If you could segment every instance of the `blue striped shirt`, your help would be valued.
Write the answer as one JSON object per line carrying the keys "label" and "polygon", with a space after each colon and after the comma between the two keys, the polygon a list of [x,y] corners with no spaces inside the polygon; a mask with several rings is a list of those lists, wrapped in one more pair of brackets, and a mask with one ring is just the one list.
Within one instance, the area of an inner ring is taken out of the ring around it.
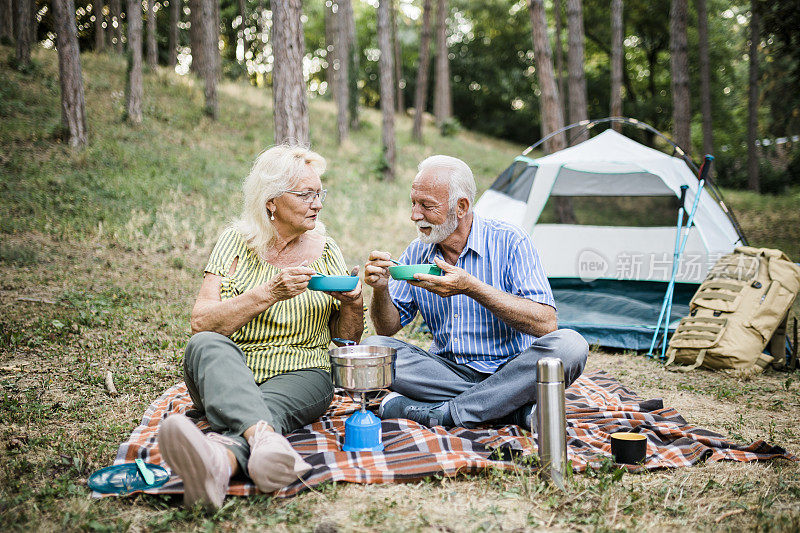
{"label": "blue striped shirt", "polygon": [[[504,363],[529,347],[537,337],[515,330],[473,299],[462,294],[444,298],[404,281],[389,279],[390,296],[399,312],[402,326],[410,323],[419,311],[431,330],[433,339],[430,352],[485,373],[493,373]],[[474,214],[471,230],[465,247],[455,264],[485,283],[504,292],[554,307],[555,305],[550,286],[539,257],[528,234],[515,226],[495,220],[482,218]],[[403,264],[432,263],[434,257],[444,259],[438,245],[421,243],[418,238],[410,244],[398,261]]]}

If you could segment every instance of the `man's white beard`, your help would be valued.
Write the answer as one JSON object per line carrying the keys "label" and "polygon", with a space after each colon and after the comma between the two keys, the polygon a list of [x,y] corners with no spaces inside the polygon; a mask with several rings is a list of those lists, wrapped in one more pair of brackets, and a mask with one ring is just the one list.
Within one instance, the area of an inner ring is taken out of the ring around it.
{"label": "man's white beard", "polygon": [[[421,242],[428,244],[436,244],[442,241],[451,235],[455,231],[458,226],[458,218],[455,210],[449,212],[445,222],[438,225],[433,225],[424,220],[418,221],[416,223],[419,238]],[[431,228],[430,234],[426,235],[421,231],[421,228]]]}

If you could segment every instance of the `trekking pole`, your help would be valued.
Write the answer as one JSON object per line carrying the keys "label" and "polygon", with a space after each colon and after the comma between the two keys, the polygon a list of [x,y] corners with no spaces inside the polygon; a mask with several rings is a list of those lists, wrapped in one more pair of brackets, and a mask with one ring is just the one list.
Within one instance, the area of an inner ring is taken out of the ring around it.
{"label": "trekking pole", "polygon": [[669,326],[675,281],[680,262],[680,258],[687,243],[693,221],[699,201],[711,163],[715,157],[707,154],[701,167],[697,192],[696,192],[692,207],[686,226],[687,230],[682,240],[674,261],[672,272],[660,313],[658,323],[652,339],[648,356],[651,356],[657,339],[660,332],[661,320],[664,319],[665,325],[665,330],[662,342],[662,350],[661,359],[665,357],[667,337]]}
{"label": "trekking pole", "polygon": [[678,261],[674,264],[670,284],[667,291],[669,295],[667,313],[665,317],[665,327],[662,342],[662,347],[661,360],[665,359],[667,340],[675,282],[680,260],[688,240],[694,218],[710,167],[714,157],[708,154],[706,154],[702,165],[700,169],[700,174],[698,187],[693,204],[686,226],[686,232],[683,237],[678,255]]}
{"label": "trekking pole", "polygon": [[[684,206],[685,202],[685,197],[688,185],[680,185],[680,194],[678,214],[676,230],[676,236],[673,254],[673,271],[678,258],[678,253],[680,245],[683,221],[685,210]],[[653,357],[653,352],[664,315],[666,307],[666,302],[670,292],[666,292],[663,300],[657,324],[651,343],[650,347],[647,353],[648,357]]]}

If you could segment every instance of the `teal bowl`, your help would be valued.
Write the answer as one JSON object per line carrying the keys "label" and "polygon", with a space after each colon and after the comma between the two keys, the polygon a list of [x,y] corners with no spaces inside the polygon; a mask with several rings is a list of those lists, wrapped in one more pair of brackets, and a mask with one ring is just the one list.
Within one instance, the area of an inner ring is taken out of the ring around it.
{"label": "teal bowl", "polygon": [[398,280],[415,280],[414,275],[417,274],[442,275],[442,270],[437,266],[433,264],[412,264],[410,265],[400,265],[389,267],[389,272],[392,278]]}
{"label": "teal bowl", "polygon": [[354,290],[358,282],[358,276],[336,275],[313,275],[310,280],[308,286],[309,290],[336,292],[348,292]]}

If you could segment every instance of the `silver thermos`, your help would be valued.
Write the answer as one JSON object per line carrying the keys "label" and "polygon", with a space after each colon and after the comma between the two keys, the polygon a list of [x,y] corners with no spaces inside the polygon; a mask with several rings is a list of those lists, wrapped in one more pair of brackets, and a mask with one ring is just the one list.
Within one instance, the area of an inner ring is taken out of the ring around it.
{"label": "silver thermos", "polygon": [[567,460],[566,437],[565,398],[564,371],[562,362],[559,358],[547,357],[539,360],[537,364],[537,402],[535,407],[537,428],[537,443],[540,462],[544,473],[550,476],[557,486],[563,488]]}

